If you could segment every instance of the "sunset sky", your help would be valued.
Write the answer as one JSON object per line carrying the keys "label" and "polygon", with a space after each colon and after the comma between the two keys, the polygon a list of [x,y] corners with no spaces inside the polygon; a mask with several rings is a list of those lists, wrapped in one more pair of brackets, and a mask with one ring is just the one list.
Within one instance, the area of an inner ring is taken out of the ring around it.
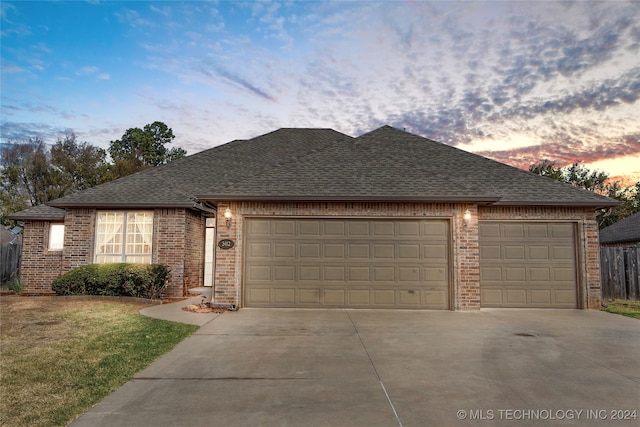
{"label": "sunset sky", "polygon": [[562,166],[576,161],[634,182],[640,180],[640,2],[527,1],[491,2],[445,1],[324,2],[86,1],[1,1],[1,109],[0,126],[2,142],[18,141],[37,136],[50,143],[72,131],[81,140],[105,148],[128,128],[140,127],[157,120],[165,122],[176,134],[175,144],[192,153],[236,139],[246,139],[283,127],[324,127],[356,136],[386,124],[522,168],[547,157]]}

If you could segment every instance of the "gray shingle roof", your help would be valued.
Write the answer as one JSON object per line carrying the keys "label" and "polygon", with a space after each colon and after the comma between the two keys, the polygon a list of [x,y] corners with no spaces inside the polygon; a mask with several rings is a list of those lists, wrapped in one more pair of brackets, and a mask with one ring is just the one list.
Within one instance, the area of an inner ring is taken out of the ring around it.
{"label": "gray shingle roof", "polygon": [[214,201],[227,200],[359,200],[470,201],[500,205],[551,205],[606,206],[617,205],[616,201],[472,154],[455,148],[385,126],[357,138],[353,138],[330,129],[282,129],[248,140],[231,142],[179,160],[114,181],[50,202],[52,206],[63,207],[84,206],[107,207],[192,207],[195,198]]}
{"label": "gray shingle roof", "polygon": [[9,215],[8,218],[16,221],[31,220],[54,221],[58,220],[61,221],[65,218],[65,210],[41,204]]}
{"label": "gray shingle roof", "polygon": [[600,242],[605,244],[612,243],[637,242],[640,241],[640,212],[638,212],[600,230]]}

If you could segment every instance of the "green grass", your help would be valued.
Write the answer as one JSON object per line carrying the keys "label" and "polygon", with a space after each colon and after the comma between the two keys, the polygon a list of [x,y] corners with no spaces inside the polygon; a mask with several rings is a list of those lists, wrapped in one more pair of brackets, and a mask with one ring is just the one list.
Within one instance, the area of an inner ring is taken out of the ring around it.
{"label": "green grass", "polygon": [[640,319],[640,301],[629,301],[615,300],[606,302],[608,306],[607,308],[603,308],[602,310],[610,313],[617,314],[638,319]]}
{"label": "green grass", "polygon": [[0,370],[0,425],[15,426],[64,426],[116,389],[196,330],[197,326],[183,324],[148,318],[139,314],[140,304],[106,302],[93,300],[73,300],[67,303],[43,304],[33,303],[38,298],[4,298],[0,305],[0,331],[1,347]]}

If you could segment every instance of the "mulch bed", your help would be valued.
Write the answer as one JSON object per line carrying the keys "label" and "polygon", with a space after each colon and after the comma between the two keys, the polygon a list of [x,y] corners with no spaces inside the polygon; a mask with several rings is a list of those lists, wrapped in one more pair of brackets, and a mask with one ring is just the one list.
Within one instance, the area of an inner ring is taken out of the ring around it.
{"label": "mulch bed", "polygon": [[196,313],[224,313],[227,309],[219,307],[212,307],[206,303],[204,304],[191,304],[186,306],[182,308],[182,310],[191,312]]}

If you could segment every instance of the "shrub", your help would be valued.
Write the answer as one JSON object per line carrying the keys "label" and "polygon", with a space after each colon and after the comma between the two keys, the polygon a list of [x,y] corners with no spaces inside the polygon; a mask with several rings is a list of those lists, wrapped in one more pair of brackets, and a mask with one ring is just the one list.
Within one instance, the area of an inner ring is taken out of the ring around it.
{"label": "shrub", "polygon": [[22,283],[20,279],[13,277],[6,285],[8,290],[12,291],[17,294],[21,294],[23,291],[23,287]]}
{"label": "shrub", "polygon": [[170,269],[164,264],[145,264],[111,263],[109,264],[92,264],[79,267],[68,272],[61,276],[53,282],[52,288],[58,295],[92,295],[115,296],[129,296],[154,299],[159,298],[166,289],[170,275]]}

